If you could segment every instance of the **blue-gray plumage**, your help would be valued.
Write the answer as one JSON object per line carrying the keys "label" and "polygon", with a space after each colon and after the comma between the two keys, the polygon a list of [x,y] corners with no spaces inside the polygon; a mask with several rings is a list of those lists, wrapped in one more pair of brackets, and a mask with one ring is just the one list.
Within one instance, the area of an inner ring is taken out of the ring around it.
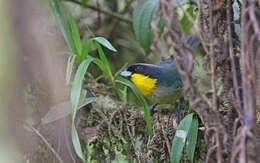
{"label": "blue-gray plumage", "polygon": [[153,94],[151,94],[152,99],[158,103],[171,103],[177,100],[181,97],[183,96],[182,91],[182,84],[180,76],[177,69],[175,60],[171,57],[163,61],[156,63],[156,65],[160,67],[161,72],[158,79],[158,82],[154,91]]}
{"label": "blue-gray plumage", "polygon": [[[152,97],[153,101],[157,103],[164,103],[169,104],[174,102],[180,98],[183,97],[182,87],[183,87],[181,79],[178,70],[176,66],[176,63],[173,57],[169,57],[171,58],[166,59],[155,64],[137,63],[130,66],[125,70],[121,73],[121,75],[127,77],[131,77],[135,74],[140,74],[144,76],[141,81],[146,81],[145,77],[147,77],[151,79],[156,79],[155,87],[151,89],[149,86],[149,90],[153,90],[152,91],[151,95],[149,92],[149,97]],[[197,48],[200,43],[200,40],[198,36],[194,35],[190,35],[186,38],[186,42],[193,48]],[[146,87],[147,83],[141,82],[142,83],[135,81],[138,79],[135,79],[134,83],[137,84],[136,83],[140,84],[140,87]]]}

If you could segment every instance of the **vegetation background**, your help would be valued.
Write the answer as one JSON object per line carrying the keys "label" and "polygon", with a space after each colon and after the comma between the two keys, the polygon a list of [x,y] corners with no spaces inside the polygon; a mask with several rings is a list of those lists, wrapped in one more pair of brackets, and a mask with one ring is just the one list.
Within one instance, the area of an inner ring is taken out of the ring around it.
{"label": "vegetation background", "polygon": [[[259,64],[260,58],[260,5],[260,1],[236,0],[215,1],[209,0],[188,1],[148,0],[37,0],[14,0],[8,1],[0,0],[0,48],[1,52],[0,69],[0,162],[141,162],[259,162],[260,142],[260,88],[259,84],[260,70]],[[150,118],[148,103],[132,84],[119,77],[119,72],[128,65],[137,62],[154,63],[173,54],[177,62],[186,65],[178,67],[184,86],[185,102],[181,108],[191,108],[183,111],[186,116],[178,127],[175,118],[175,113],[158,112]],[[183,41],[189,33],[197,34],[201,39],[201,46],[195,52]],[[188,136],[179,140],[175,137],[178,130],[185,131]]]}

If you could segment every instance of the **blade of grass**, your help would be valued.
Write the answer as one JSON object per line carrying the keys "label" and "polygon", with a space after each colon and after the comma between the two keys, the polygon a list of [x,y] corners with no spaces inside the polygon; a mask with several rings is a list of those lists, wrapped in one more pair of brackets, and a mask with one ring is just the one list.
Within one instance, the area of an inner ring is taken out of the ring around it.
{"label": "blade of grass", "polygon": [[67,62],[66,75],[66,85],[68,85],[70,81],[72,70],[73,66],[75,61],[76,55],[73,55],[69,57]]}
{"label": "blade of grass", "polygon": [[92,38],[99,43],[107,48],[112,51],[117,52],[117,51],[107,39],[103,37],[94,37],[96,38]]}
{"label": "blade of grass", "polygon": [[81,56],[81,60],[84,60],[87,56],[90,50],[91,46],[93,42],[92,39],[88,39],[84,44],[82,49]]}
{"label": "blade of grass", "polygon": [[84,25],[86,26],[88,31],[91,36],[91,37],[95,37],[95,35],[91,30],[87,24]]}
{"label": "blade of grass", "polygon": [[72,39],[73,37],[74,44],[76,48],[78,57],[77,57],[78,59],[79,57],[78,62],[80,58],[82,50],[82,45],[79,32],[78,27],[74,18],[70,12],[70,24],[72,35]]}
{"label": "blade of grass", "polygon": [[73,53],[76,53],[76,49],[72,38],[72,34],[71,33],[65,17],[62,11],[58,2],[58,0],[49,0],[50,4],[50,5],[55,16],[60,29],[63,36],[68,46],[72,49]]}
{"label": "blade of grass", "polygon": [[96,42],[96,44],[100,58],[103,63],[106,73],[108,74],[109,79],[113,84],[113,76],[111,71],[109,62],[108,62],[107,58],[104,53],[102,49],[102,48],[98,42]]}
{"label": "blade of grass", "polygon": [[93,61],[102,71],[104,74],[108,76],[109,75],[106,68],[104,64],[100,59],[96,58],[94,58]]}
{"label": "blade of grass", "polygon": [[94,79],[97,81],[98,81],[103,78],[105,78],[105,75],[103,74]]}
{"label": "blade of grass", "polygon": [[88,56],[79,66],[76,73],[72,86],[71,94],[70,99],[70,107],[72,118],[72,131],[71,129],[72,136],[72,140],[74,148],[77,154],[83,161],[84,162],[85,160],[80,143],[79,139],[78,134],[75,127],[75,120],[77,109],[79,105],[81,92],[84,76],[89,65],[92,61],[94,59],[90,56]]}
{"label": "blade of grass", "polygon": [[189,132],[190,127],[192,123],[193,113],[191,113],[184,117],[184,118],[180,123],[177,130],[176,131],[174,138],[172,142],[172,146],[171,155],[172,163],[179,163],[181,158],[183,149],[186,141],[187,136]]}
{"label": "blade of grass", "polygon": [[145,118],[146,124],[148,131],[149,136],[152,137],[152,127],[150,111],[148,104],[144,97],[140,92],[135,85],[128,80],[121,77],[118,77],[116,81],[116,82],[121,83],[129,87],[130,87],[137,97],[142,103],[144,107]]}
{"label": "blade of grass", "polygon": [[[65,102],[58,104],[50,108],[50,109],[45,116],[41,119],[41,123],[43,124],[47,124],[66,117],[70,114],[70,108],[69,110],[70,102],[71,101],[65,101]],[[94,97],[88,97],[90,98],[85,98],[82,103],[77,109],[78,110],[83,107],[90,103],[94,102],[97,99]]]}
{"label": "blade of grass", "polygon": [[197,116],[193,116],[192,123],[188,133],[186,146],[185,150],[188,157],[188,161],[189,159],[191,163],[193,163],[195,149],[196,147],[197,139],[198,129],[198,125],[199,125]]}

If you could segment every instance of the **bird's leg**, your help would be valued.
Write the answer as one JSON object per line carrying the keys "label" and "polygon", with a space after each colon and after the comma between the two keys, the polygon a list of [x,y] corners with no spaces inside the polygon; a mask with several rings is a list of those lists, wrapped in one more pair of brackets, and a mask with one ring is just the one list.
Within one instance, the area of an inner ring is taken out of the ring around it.
{"label": "bird's leg", "polygon": [[156,111],[155,108],[157,107],[158,103],[155,104],[150,107],[150,113],[152,117],[153,115]]}
{"label": "bird's leg", "polygon": [[87,95],[90,97],[96,97],[95,93],[90,90],[91,89],[86,88]]}
{"label": "bird's leg", "polygon": [[176,115],[176,120],[179,125],[179,121],[180,122],[182,117],[181,108],[181,104],[182,104],[184,99],[182,98],[181,98],[178,103]]}

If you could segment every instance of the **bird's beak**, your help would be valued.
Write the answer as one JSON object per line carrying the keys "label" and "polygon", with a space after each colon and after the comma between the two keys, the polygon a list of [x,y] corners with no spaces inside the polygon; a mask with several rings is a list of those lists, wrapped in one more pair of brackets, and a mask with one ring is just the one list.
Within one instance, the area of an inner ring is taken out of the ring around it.
{"label": "bird's beak", "polygon": [[132,74],[133,73],[129,71],[125,69],[126,70],[124,70],[119,74],[122,76],[126,77],[130,77]]}

